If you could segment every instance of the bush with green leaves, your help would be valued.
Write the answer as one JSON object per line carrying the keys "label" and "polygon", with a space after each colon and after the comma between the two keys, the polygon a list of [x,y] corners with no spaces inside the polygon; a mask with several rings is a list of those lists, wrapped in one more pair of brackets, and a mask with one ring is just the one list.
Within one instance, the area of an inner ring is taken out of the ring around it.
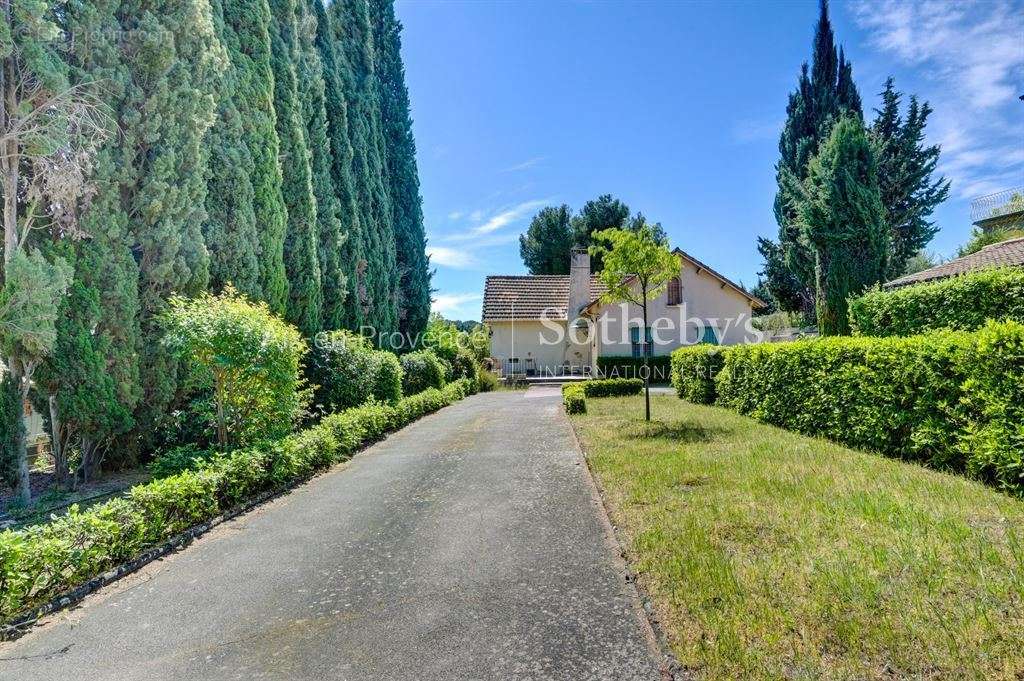
{"label": "bush with green leaves", "polygon": [[305,408],[309,396],[300,374],[300,364],[308,348],[298,330],[272,314],[265,303],[252,303],[229,286],[219,295],[204,293],[195,298],[172,297],[162,319],[165,330],[164,344],[193,370],[190,375],[197,389],[212,396],[212,413],[204,414],[216,428],[216,441],[222,449],[286,435]]}
{"label": "bush with green leaves", "polygon": [[563,384],[562,389],[563,401],[567,414],[586,413],[585,398],[594,398],[639,395],[644,389],[644,380],[637,378],[618,378],[616,379],[598,379],[567,383]]}
{"label": "bush with green leaves", "polygon": [[586,404],[585,400],[586,396],[582,384],[578,383],[568,383],[562,385],[562,392],[564,408],[567,414],[577,414],[586,413]]}
{"label": "bush with green leaves", "polygon": [[722,367],[724,362],[723,347],[706,344],[680,347],[671,354],[671,381],[679,397],[698,404],[712,404],[715,400],[715,377]]}
{"label": "bush with green leaves", "polygon": [[450,366],[446,367],[445,362],[430,350],[421,350],[402,355],[400,359],[403,372],[403,378],[402,387],[404,395],[413,395],[430,388],[442,388],[446,382],[446,376],[450,370]]}
{"label": "bush with green leaves", "polygon": [[1024,324],[1011,321],[989,324],[975,333],[941,330],[910,337],[873,338],[869,337],[815,339],[785,343],[728,347],[723,368],[716,377],[717,403],[767,423],[805,434],[830,438],[843,444],[970,475],[1015,494],[1024,494],[1024,380]]}
{"label": "bush with green leaves", "polygon": [[479,371],[477,383],[478,387],[478,392],[490,392],[497,389],[499,382],[499,377],[493,372],[482,367]]}
{"label": "bush with green leaves", "polygon": [[850,323],[855,334],[866,336],[906,336],[944,328],[968,331],[980,328],[989,320],[1013,319],[1024,323],[1024,268],[994,268],[950,278],[936,282],[918,284],[889,291],[875,290],[850,301]]}
{"label": "bush with green leaves", "polygon": [[314,404],[320,413],[329,413],[360,405],[371,399],[391,403],[400,399],[403,373],[399,360],[393,353],[374,349],[369,339],[348,331],[341,330],[318,334],[307,365],[308,380],[314,385]]}
{"label": "bush with green leaves", "polygon": [[[318,425],[275,441],[229,452],[211,452],[191,457],[191,466],[131,489],[128,494],[81,511],[74,505],[66,515],[45,524],[0,532],[0,622],[8,621],[139,555],[144,550],[266,493],[284,489],[350,457],[360,448],[396,429],[475,392],[476,383],[463,378],[440,389],[431,388],[392,404],[372,402],[325,417]],[[179,459],[189,456],[183,451]]]}

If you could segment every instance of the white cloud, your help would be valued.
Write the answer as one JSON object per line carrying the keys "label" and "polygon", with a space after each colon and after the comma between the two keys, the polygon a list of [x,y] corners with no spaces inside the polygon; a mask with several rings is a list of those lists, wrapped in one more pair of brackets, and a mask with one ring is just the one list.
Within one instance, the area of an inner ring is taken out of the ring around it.
{"label": "white cloud", "polygon": [[469,219],[473,222],[478,222],[483,219],[484,212],[479,209],[472,211],[469,215]]}
{"label": "white cloud", "polygon": [[478,235],[488,234],[508,225],[523,217],[533,210],[541,207],[548,203],[548,200],[531,200],[516,205],[491,216],[488,220],[472,229],[471,234]]}
{"label": "white cloud", "polygon": [[1020,184],[1024,127],[1020,123],[1019,80],[1024,67],[1024,10],[1011,2],[949,2],[939,0],[911,3],[900,0],[871,1],[863,0],[852,5],[855,21],[869,32],[869,41],[884,54],[915,70],[922,78],[925,91],[919,93],[935,110],[929,125],[929,137],[943,145],[939,171],[953,180],[953,192],[965,199]]}
{"label": "white cloud", "polygon": [[479,310],[473,311],[470,304],[477,303],[482,300],[482,295],[478,293],[458,293],[454,294],[438,294],[432,300],[431,310],[449,318],[474,318],[478,316]]}
{"label": "white cloud", "polygon": [[503,169],[499,172],[513,172],[525,170],[535,166],[548,158],[545,156],[540,156],[538,157],[531,158],[524,161]]}
{"label": "white cloud", "polygon": [[452,211],[447,216],[449,220],[456,221],[462,218],[464,214],[462,211]]}
{"label": "white cloud", "polygon": [[430,263],[455,269],[470,269],[476,264],[476,260],[472,254],[467,249],[457,249],[440,246],[428,246],[425,251],[430,258]]}

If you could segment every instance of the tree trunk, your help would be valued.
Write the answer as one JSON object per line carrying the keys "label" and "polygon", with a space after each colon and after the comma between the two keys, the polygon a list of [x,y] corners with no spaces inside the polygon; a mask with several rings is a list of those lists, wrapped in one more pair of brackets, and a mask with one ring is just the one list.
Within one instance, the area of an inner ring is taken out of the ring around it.
{"label": "tree trunk", "polygon": [[69,481],[69,469],[65,450],[63,446],[59,412],[55,394],[50,394],[48,399],[51,427],[51,451],[55,466],[55,477],[59,485],[66,486]]}
{"label": "tree trunk", "polygon": [[649,422],[651,420],[650,407],[650,381],[649,383],[650,373],[648,354],[649,350],[648,345],[648,337],[647,333],[648,325],[647,295],[645,286],[643,293],[643,318],[644,326],[642,330],[643,338],[642,344],[644,379],[645,405],[645,420]]}
{"label": "tree trunk", "polygon": [[24,405],[27,398],[28,385],[23,375],[19,361],[13,357],[7,357],[8,370],[14,383],[18,388],[18,400],[15,431],[11,434],[16,458],[17,478],[16,496],[22,504],[28,505],[31,500],[30,476],[27,457],[27,436],[24,424]]}

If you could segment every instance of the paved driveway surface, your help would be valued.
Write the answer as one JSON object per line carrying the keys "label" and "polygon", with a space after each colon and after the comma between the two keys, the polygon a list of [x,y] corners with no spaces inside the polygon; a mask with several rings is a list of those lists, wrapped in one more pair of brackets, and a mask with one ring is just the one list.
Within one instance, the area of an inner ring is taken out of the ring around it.
{"label": "paved driveway surface", "polygon": [[256,510],[216,528],[185,549],[89,597],[79,608],[57,614],[16,642],[0,645],[0,680],[184,679],[659,679],[653,648],[594,500],[581,457],[561,409],[557,389],[534,388],[527,392],[478,395],[427,417],[364,452],[353,461]]}

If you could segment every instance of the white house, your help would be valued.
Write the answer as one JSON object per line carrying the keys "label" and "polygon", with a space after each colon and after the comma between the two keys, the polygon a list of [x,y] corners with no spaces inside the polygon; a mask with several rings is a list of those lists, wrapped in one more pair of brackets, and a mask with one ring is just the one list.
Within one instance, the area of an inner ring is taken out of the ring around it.
{"label": "white house", "polygon": [[570,275],[538,275],[490,276],[486,278],[482,319],[491,329],[491,354],[503,373],[551,375],[586,372],[596,366],[598,357],[641,357],[645,351],[651,355],[666,355],[682,345],[699,343],[734,344],[761,340],[761,334],[749,324],[753,310],[764,306],[763,302],[703,263],[678,248],[673,251],[679,260],[679,275],[670,282],[666,290],[649,302],[647,331],[644,335],[642,307],[631,304],[602,304],[599,299],[606,290],[590,271],[590,257],[584,249],[572,250]]}

